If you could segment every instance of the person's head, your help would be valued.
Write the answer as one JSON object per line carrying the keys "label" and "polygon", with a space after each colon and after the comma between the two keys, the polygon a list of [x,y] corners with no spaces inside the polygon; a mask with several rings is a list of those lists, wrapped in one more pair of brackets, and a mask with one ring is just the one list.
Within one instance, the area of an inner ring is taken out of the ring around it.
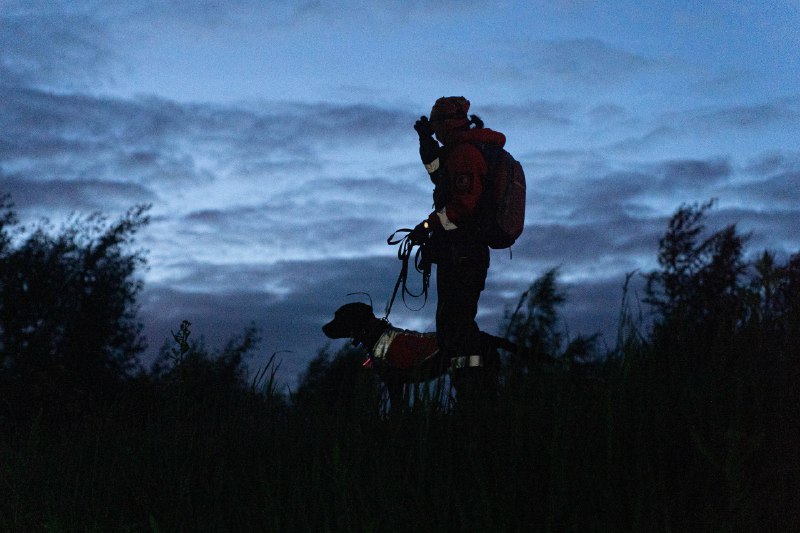
{"label": "person's head", "polygon": [[441,97],[435,103],[430,114],[430,119],[431,127],[437,139],[445,145],[451,133],[455,131],[464,131],[469,129],[470,125],[476,121],[482,125],[479,119],[473,115],[472,122],[468,116],[470,102],[462,96],[453,96],[449,97]]}

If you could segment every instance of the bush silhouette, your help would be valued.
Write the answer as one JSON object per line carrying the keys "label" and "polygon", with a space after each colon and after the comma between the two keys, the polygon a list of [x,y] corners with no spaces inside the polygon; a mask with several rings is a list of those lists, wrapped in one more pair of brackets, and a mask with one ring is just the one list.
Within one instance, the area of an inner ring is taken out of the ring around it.
{"label": "bush silhouette", "polygon": [[[658,251],[658,269],[646,274],[650,321],[637,323],[624,303],[617,345],[602,353],[594,336],[569,338],[558,311],[567,298],[554,269],[535,280],[505,319],[506,335],[520,347],[503,375],[497,398],[487,410],[415,409],[387,418],[375,374],[361,368],[364,351],[347,346],[332,356],[325,348],[311,361],[296,390],[286,399],[269,379],[264,387],[246,381],[243,362],[259,340],[253,327],[214,354],[192,338],[189,322],[181,324],[154,367],[129,379],[139,344],[134,315],[138,285],[133,275],[142,258],[127,250],[133,230],[145,221],[143,210],[90,232],[86,220],[55,235],[42,230],[25,236],[12,232],[16,222],[6,200],[0,219],[2,362],[0,378],[0,479],[6,495],[0,501],[0,530],[191,531],[795,531],[800,519],[800,386],[800,253],[784,259],[768,252],[749,257],[734,225],[712,232],[703,226],[710,204],[682,206],[670,220]],[[111,388],[118,393],[65,425],[56,417],[29,416],[29,424],[6,424],[4,410],[21,412],[33,397],[43,405],[85,405],[82,396],[100,397]]]}
{"label": "bush silhouette", "polygon": [[300,380],[297,391],[291,396],[295,410],[307,412],[324,412],[333,417],[376,416],[386,408],[381,402],[381,389],[374,372],[361,366],[366,356],[363,349],[346,346],[333,355],[326,349],[320,350],[316,357],[310,361]]}
{"label": "bush silhouette", "polygon": [[706,235],[703,218],[713,202],[681,206],[669,222],[667,231],[659,244],[658,260],[660,269],[647,274],[646,301],[654,310],[653,345],[665,347],[676,353],[689,353],[693,359],[703,360],[763,357],[771,358],[797,355],[798,315],[800,311],[800,254],[794,254],[783,264],[777,264],[774,254],[765,251],[753,261],[745,258],[744,247],[747,237],[738,234],[735,224]]}
{"label": "bush silhouette", "polygon": [[43,221],[26,233],[18,227],[9,198],[5,195],[0,202],[3,213],[0,217],[0,358],[2,371],[0,382],[8,400],[17,412],[34,409],[46,401],[52,405],[69,406],[68,399],[109,397],[117,382],[138,368],[137,356],[144,348],[140,325],[136,319],[136,298],[142,286],[134,274],[145,263],[142,254],[129,249],[133,236],[148,220],[145,206],[133,208],[118,220],[111,222],[99,214],[81,218],[74,218],[57,232]]}

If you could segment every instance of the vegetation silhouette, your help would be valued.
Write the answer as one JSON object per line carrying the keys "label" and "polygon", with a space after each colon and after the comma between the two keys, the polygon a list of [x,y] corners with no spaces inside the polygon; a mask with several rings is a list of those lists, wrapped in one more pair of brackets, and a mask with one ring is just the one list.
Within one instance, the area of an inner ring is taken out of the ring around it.
{"label": "vegetation silhouette", "polygon": [[118,220],[111,222],[99,214],[71,220],[57,233],[44,220],[25,235],[18,227],[8,195],[0,198],[0,358],[2,364],[4,398],[18,416],[27,416],[46,406],[81,410],[87,402],[107,401],[114,395],[120,378],[136,370],[138,356],[144,347],[140,324],[136,321],[136,298],[143,285],[134,274],[144,263],[143,252],[126,250],[136,232],[148,222],[146,206],[134,207]]}
{"label": "vegetation silhouette", "polygon": [[570,338],[559,316],[567,297],[554,269],[537,278],[508,313],[501,329],[521,348],[504,366],[497,401],[466,409],[424,400],[396,416],[387,416],[382,391],[370,371],[361,367],[364,352],[349,346],[334,354],[325,348],[312,360],[294,392],[279,391],[275,378],[278,354],[248,382],[244,362],[258,349],[258,331],[251,326],[217,352],[194,340],[189,321],[176,326],[153,368],[143,369],[137,358],[143,346],[136,316],[142,253],[131,250],[133,234],[147,222],[146,208],[135,208],[115,222],[97,216],[75,220],[55,234],[41,225],[27,233],[20,231],[7,196],[0,217],[0,420],[0,531],[295,531],[793,531],[800,518],[800,352],[800,253],[781,261],[768,251],[749,259],[735,225],[711,232],[702,223],[711,203],[682,205],[670,220],[658,249],[658,269],[645,274],[647,317],[631,312],[637,302],[626,289],[634,274],[626,276],[615,346],[602,347],[597,336]]}

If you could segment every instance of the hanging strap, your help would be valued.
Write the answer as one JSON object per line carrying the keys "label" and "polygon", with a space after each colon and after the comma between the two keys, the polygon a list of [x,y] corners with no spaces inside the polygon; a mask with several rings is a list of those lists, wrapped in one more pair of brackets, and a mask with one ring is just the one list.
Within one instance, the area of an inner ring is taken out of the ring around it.
{"label": "hanging strap", "polygon": [[[414,242],[409,238],[412,230],[407,228],[402,228],[397,230],[387,238],[387,245],[399,245],[397,257],[401,262],[401,269],[390,299],[386,307],[384,320],[387,320],[398,291],[402,286],[401,297],[407,308],[413,311],[417,311],[423,308],[427,301],[428,289],[431,272],[430,262],[424,259],[423,249],[428,244],[427,242],[419,243]],[[422,289],[416,294],[409,290],[407,280],[410,259],[415,244],[418,248],[415,257],[414,263],[415,271],[422,273]],[[406,294],[412,298],[425,297],[422,305],[416,309],[410,307],[406,301]],[[406,234],[401,236],[397,234]]]}

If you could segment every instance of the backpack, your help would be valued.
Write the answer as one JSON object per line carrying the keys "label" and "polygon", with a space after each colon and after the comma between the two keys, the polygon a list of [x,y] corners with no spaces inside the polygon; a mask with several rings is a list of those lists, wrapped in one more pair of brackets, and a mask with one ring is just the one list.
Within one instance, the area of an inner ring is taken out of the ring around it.
{"label": "backpack", "polygon": [[479,208],[478,222],[480,231],[486,244],[493,249],[502,249],[511,247],[524,229],[526,198],[526,184],[524,172],[520,163],[514,159],[512,155],[499,145],[486,143],[476,143],[487,163],[488,171],[483,183],[484,191]]}

